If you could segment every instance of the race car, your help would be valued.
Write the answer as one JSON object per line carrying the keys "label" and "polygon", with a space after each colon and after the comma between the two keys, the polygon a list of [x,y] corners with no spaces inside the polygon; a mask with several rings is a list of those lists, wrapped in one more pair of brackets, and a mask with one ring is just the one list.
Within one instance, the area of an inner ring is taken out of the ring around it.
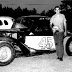
{"label": "race car", "polygon": [[[29,16],[23,16],[16,19],[13,24],[11,28],[12,29],[0,29],[0,33],[2,33],[2,35],[0,35],[0,66],[4,66],[9,64],[14,60],[16,53],[16,51],[17,49],[22,51],[25,56],[29,56],[37,52],[42,51],[52,51],[56,50],[55,42],[54,41],[53,32],[51,28],[50,27],[49,18],[50,20],[50,18],[46,16],[35,15],[31,15]],[[64,48],[66,52],[68,55],[72,55],[71,47],[71,43],[72,39],[71,38],[71,33],[67,33],[69,34],[68,36],[64,38],[64,43],[63,41],[64,45]]]}
{"label": "race car", "polygon": [[[17,26],[19,26],[18,29],[20,27],[21,29],[23,26],[21,27],[18,25],[21,24],[19,25],[24,25],[24,27],[24,28],[28,27],[28,32],[29,30],[28,36],[26,33],[25,39],[25,43],[23,44],[25,44],[32,49],[33,49],[34,52],[34,48],[36,50],[51,50],[52,51],[56,49],[56,48],[53,35],[53,31],[50,27],[50,23],[49,22],[50,18],[46,16],[35,15],[31,15],[29,16],[23,16],[16,19],[16,23],[14,27],[17,28]],[[64,46],[65,48],[66,44],[67,39],[71,37],[71,35],[68,35],[68,36],[64,38]],[[68,34],[70,34],[69,32]]]}

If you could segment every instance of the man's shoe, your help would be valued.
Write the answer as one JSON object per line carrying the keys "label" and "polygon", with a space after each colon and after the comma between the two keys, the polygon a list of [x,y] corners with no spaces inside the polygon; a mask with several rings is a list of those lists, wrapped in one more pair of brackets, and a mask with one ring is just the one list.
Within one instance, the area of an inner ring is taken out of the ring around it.
{"label": "man's shoe", "polygon": [[60,61],[63,61],[63,58],[59,58]]}
{"label": "man's shoe", "polygon": [[60,59],[58,56],[57,59]]}

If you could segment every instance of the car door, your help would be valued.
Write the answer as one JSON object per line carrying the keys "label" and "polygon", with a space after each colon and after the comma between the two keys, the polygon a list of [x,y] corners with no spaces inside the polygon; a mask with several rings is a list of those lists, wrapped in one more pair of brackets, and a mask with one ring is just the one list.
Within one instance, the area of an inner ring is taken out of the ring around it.
{"label": "car door", "polygon": [[55,44],[53,34],[51,30],[49,25],[49,21],[45,20],[38,20],[34,22],[34,25],[31,30],[31,34],[28,36],[26,36],[25,43],[28,47],[33,48],[37,50],[54,50],[55,48]]}

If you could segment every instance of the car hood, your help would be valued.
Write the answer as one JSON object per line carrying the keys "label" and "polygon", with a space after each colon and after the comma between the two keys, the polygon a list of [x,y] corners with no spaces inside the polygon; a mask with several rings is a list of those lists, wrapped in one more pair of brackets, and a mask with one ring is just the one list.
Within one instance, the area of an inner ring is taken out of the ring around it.
{"label": "car hood", "polygon": [[28,27],[24,25],[19,23],[15,23],[13,27],[11,28],[28,28]]}

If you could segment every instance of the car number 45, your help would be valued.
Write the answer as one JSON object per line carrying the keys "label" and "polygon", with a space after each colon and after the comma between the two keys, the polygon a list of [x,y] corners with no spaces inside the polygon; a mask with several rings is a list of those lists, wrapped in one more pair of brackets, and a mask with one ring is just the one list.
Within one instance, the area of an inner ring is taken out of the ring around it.
{"label": "car number 45", "polygon": [[40,44],[38,44],[40,48],[41,46],[41,49],[48,49],[52,48],[53,44],[51,37],[43,37],[39,43]]}

